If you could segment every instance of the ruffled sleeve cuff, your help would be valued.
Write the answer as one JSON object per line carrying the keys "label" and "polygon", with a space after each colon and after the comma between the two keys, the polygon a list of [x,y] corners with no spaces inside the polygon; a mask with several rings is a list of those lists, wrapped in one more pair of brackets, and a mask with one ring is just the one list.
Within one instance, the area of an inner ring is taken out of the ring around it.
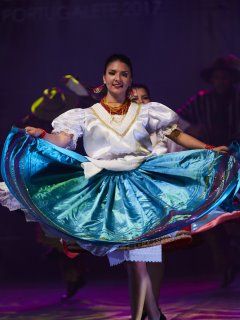
{"label": "ruffled sleeve cuff", "polygon": [[171,135],[172,132],[176,130],[183,131],[179,128],[178,124],[174,124],[171,126],[167,127],[163,130],[159,130],[157,133],[156,138],[157,138],[157,142],[165,142],[167,141],[167,137],[170,135]]}
{"label": "ruffled sleeve cuff", "polygon": [[84,125],[85,113],[83,109],[78,108],[76,109],[72,109],[62,114],[55,119],[53,120],[52,125],[53,129],[52,132],[53,134],[62,133],[60,132],[65,133],[72,136],[71,140],[69,144],[66,148],[69,149],[76,149],[76,147],[77,141],[79,137],[82,137],[84,130]]}
{"label": "ruffled sleeve cuff", "polygon": [[161,130],[163,135],[165,136],[169,136],[171,133],[177,129],[180,130],[178,126],[178,124],[174,124],[170,126],[165,128],[164,130]]}

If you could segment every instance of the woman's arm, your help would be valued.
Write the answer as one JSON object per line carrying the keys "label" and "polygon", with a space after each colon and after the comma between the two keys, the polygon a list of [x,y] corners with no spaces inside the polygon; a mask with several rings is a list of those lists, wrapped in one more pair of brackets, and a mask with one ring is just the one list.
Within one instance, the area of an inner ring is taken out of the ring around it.
{"label": "woman's arm", "polygon": [[[171,134],[167,136],[169,138],[175,142],[176,143],[188,149],[208,149],[208,145],[193,137],[179,130],[174,130]],[[215,151],[223,152],[227,152],[228,150],[229,149],[225,146],[218,146],[220,147],[215,147],[209,148]]]}
{"label": "woman's arm", "polygon": [[29,127],[29,126],[25,128],[27,134],[31,135],[35,137],[40,137],[60,147],[62,147],[64,148],[68,146],[71,141],[73,135],[63,132],[56,134],[52,134],[46,133],[44,129],[39,128]]}

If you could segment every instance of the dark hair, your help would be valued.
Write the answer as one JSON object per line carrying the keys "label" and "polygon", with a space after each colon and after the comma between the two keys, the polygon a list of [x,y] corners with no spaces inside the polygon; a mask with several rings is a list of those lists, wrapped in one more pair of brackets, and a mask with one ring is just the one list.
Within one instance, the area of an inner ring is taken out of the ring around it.
{"label": "dark hair", "polygon": [[146,85],[138,83],[133,83],[135,84],[132,84],[131,88],[134,89],[140,89],[140,88],[144,89],[147,93],[147,94],[150,98],[150,93],[149,89]]}
{"label": "dark hair", "polygon": [[106,61],[105,63],[104,70],[104,74],[106,74],[106,70],[109,64],[116,61],[121,61],[121,62],[126,64],[129,68],[131,73],[131,77],[133,75],[132,64],[130,58],[125,55],[121,54],[112,54],[114,55],[109,56]]}

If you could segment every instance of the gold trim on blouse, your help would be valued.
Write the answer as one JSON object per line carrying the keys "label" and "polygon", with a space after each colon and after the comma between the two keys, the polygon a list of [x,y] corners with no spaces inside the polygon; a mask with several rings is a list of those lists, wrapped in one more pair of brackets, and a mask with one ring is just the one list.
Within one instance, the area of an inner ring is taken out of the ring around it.
{"label": "gold trim on blouse", "polygon": [[127,113],[124,117],[122,121],[123,122],[115,123],[117,122],[112,122],[112,117],[99,103],[92,106],[91,109],[100,122],[106,126],[107,128],[111,130],[118,135],[122,137],[125,136],[130,129],[133,124],[136,120],[139,114],[142,105],[133,103],[131,104]]}

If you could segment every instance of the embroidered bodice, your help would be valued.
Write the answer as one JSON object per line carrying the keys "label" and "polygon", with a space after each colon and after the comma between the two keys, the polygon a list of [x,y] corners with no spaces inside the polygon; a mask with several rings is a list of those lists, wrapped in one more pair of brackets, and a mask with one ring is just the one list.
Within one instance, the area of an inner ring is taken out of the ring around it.
{"label": "embroidered bodice", "polygon": [[[73,109],[66,112],[55,119],[52,124],[53,128],[53,133],[65,132],[73,135],[72,142],[70,148],[74,149],[78,138],[83,137],[84,148],[88,156],[93,159],[108,160],[123,158],[127,156],[147,156],[152,153],[153,148],[150,137],[155,131],[159,141],[164,140],[164,135],[169,134],[177,127],[178,117],[174,111],[164,105],[159,103],[152,102],[144,105],[139,105],[132,102],[126,115],[117,115],[113,116],[108,113],[100,103],[96,103],[92,107],[85,109]],[[162,153],[168,152],[163,146]]]}

